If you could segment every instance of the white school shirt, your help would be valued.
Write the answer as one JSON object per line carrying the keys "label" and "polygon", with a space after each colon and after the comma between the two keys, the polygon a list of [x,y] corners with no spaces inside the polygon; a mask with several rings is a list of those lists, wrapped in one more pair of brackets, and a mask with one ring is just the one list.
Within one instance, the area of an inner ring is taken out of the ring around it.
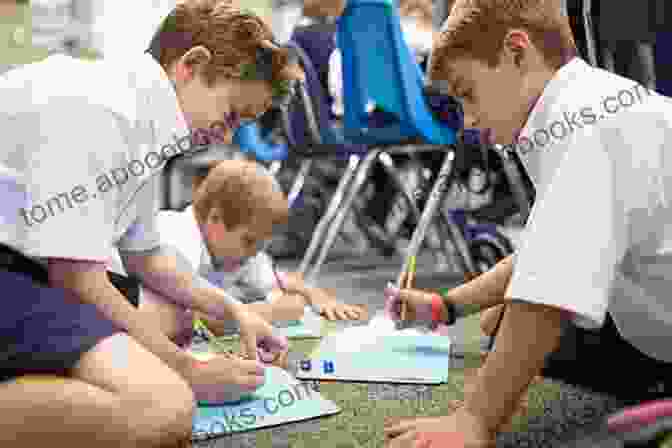
{"label": "white school shirt", "polygon": [[193,210],[193,206],[189,206],[184,212],[166,211],[161,211],[157,218],[157,228],[161,236],[162,244],[172,249],[182,261],[182,266],[210,284],[224,290],[231,298],[238,302],[246,303],[262,298],[267,299],[275,284],[272,262],[269,255],[262,251],[251,257],[237,270],[229,272],[219,271],[214,268],[206,247]]}
{"label": "white school shirt", "polygon": [[[159,206],[158,174],[163,165],[161,148],[189,134],[172,86],[163,69],[147,54],[134,56],[127,55],[118,61],[83,61],[60,55],[10,71],[0,78],[0,127],[3,133],[3,150],[0,156],[0,241],[44,263],[46,257],[108,262],[116,250],[137,251],[152,249],[160,243],[155,226],[155,216]],[[114,186],[113,173],[119,181],[120,187]],[[123,184],[124,170],[130,174]],[[165,149],[163,154],[175,153],[170,149]]]}
{"label": "white school shirt", "polygon": [[575,313],[574,322],[586,328],[597,328],[603,324],[607,311],[611,314],[621,335],[642,352],[661,361],[672,362],[672,240],[672,161],[669,156],[672,143],[672,100],[645,89],[627,79],[589,65],[576,57],[559,70],[546,87],[528,119],[516,148],[537,190],[537,198],[515,257],[514,272],[506,295],[512,298],[559,307]]}

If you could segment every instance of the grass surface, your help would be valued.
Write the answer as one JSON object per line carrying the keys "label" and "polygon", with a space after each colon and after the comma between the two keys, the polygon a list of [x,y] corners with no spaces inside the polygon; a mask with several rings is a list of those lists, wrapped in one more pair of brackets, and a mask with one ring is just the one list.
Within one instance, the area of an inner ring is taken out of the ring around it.
{"label": "grass surface", "polygon": [[[213,440],[196,446],[224,447],[255,446],[262,448],[285,446],[297,447],[364,448],[384,448],[383,428],[386,420],[414,416],[440,416],[450,413],[449,401],[463,398],[465,371],[479,366],[479,336],[478,315],[467,318],[465,333],[465,358],[454,360],[448,384],[430,387],[424,398],[416,396],[411,399],[399,399],[400,392],[395,398],[394,393],[379,395],[373,399],[369,396],[370,388],[368,384],[337,382],[320,382],[320,393],[337,404],[343,411],[335,416],[318,419],[311,422],[288,425],[284,429],[269,429],[257,431],[244,436],[240,435]],[[526,415],[518,415],[513,419],[510,434],[525,433],[528,428],[528,422],[543,419],[549,406],[561,399],[564,386],[548,381],[532,386],[528,393],[529,407]],[[319,340],[291,340],[291,349],[295,357],[308,356],[315,349]],[[235,351],[238,347],[238,342],[229,338],[224,342]],[[502,446],[507,445],[507,435],[503,434]]]}

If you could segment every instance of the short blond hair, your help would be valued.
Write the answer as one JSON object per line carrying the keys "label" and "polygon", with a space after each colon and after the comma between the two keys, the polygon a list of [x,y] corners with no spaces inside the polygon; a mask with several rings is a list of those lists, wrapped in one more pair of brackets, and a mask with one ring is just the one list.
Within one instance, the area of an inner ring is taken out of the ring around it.
{"label": "short blond hair", "polygon": [[447,61],[459,57],[469,57],[485,63],[491,67],[496,66],[503,47],[504,38],[509,30],[517,28],[526,31],[535,47],[539,49],[547,65],[554,70],[560,68],[572,56],[576,54],[576,47],[568,19],[562,10],[561,0],[456,0],[449,15],[435,41],[428,75],[432,79],[440,79]]}
{"label": "short blond hair", "polygon": [[211,211],[215,209],[221,212],[222,221],[229,230],[242,225],[250,226],[259,221],[272,226],[286,224],[289,216],[289,206],[286,196],[278,187],[273,177],[260,165],[254,161],[242,160],[227,160],[218,163],[211,167],[205,176],[197,179],[193,197],[194,212],[203,223]]}

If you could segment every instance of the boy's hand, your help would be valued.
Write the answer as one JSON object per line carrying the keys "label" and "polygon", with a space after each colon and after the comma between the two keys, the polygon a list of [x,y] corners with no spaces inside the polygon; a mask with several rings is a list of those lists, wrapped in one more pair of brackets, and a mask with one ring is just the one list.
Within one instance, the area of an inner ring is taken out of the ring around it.
{"label": "boy's hand", "polygon": [[467,412],[464,408],[460,408],[452,414],[444,417],[424,418],[402,421],[385,427],[386,438],[391,439],[387,446],[391,448],[452,448],[483,448],[495,446],[495,435],[489,432],[479,418]]}
{"label": "boy's hand", "polygon": [[281,290],[277,290],[277,297],[274,298],[270,305],[272,310],[272,319],[275,321],[285,321],[298,320],[302,318],[304,314],[305,302],[304,297],[300,295],[288,293],[284,295]]}
{"label": "boy's hand", "polygon": [[227,355],[219,355],[206,362],[193,361],[190,371],[186,372],[185,377],[192,387],[197,400],[213,403],[219,403],[237,401],[243,396],[261,387],[265,382],[265,369],[261,362],[241,359]]}
{"label": "boy's hand", "polygon": [[413,324],[413,323],[428,324],[432,323],[432,301],[435,293],[414,289],[401,289],[389,283],[384,293],[386,298],[385,307],[385,313],[387,317],[395,321],[401,321],[401,313],[402,303],[406,303],[407,307],[406,318],[406,323]]}
{"label": "boy's hand", "polygon": [[273,327],[269,324],[257,314],[249,311],[245,307],[241,306],[236,308],[236,316],[240,326],[240,334],[241,344],[244,350],[245,355],[250,359],[257,359],[258,353],[258,348],[262,347],[264,351],[273,354],[284,352],[288,347],[288,343],[287,338],[274,334]]}
{"label": "boy's hand", "polygon": [[303,276],[300,272],[284,273],[287,280],[286,288],[288,292],[299,294],[304,296],[308,304],[314,307],[319,314],[332,321],[337,320],[362,320],[366,319],[367,315],[366,309],[362,306],[350,305],[337,300],[333,291],[329,291],[323,288],[312,287],[306,286]]}
{"label": "boy's hand", "polygon": [[367,316],[366,310],[363,306],[346,304],[337,300],[335,297],[326,290],[321,288],[311,288],[309,300],[312,305],[320,315],[331,321],[340,320],[364,320]]}

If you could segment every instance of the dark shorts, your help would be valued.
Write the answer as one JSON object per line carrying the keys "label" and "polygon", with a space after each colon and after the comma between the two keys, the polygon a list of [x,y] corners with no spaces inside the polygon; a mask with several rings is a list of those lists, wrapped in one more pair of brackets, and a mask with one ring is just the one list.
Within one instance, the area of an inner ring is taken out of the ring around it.
{"label": "dark shorts", "polygon": [[[103,339],[121,331],[100,313],[94,305],[82,303],[70,293],[63,289],[47,287],[38,268],[27,273],[21,272],[6,266],[0,266],[0,286],[3,290],[0,317],[0,381],[5,381],[24,374],[33,373],[67,374],[70,369],[74,367],[81,357]],[[114,273],[108,272],[111,281],[136,307],[139,302],[139,285],[137,281]],[[0,247],[0,256],[4,254]]]}
{"label": "dark shorts", "polygon": [[546,377],[560,380],[566,383],[587,388],[597,392],[602,392],[626,400],[639,401],[672,396],[672,363],[665,363],[649,357],[621,337],[609,313],[605,322],[600,331],[589,331],[570,324],[563,334],[559,349],[548,357],[542,375]]}

